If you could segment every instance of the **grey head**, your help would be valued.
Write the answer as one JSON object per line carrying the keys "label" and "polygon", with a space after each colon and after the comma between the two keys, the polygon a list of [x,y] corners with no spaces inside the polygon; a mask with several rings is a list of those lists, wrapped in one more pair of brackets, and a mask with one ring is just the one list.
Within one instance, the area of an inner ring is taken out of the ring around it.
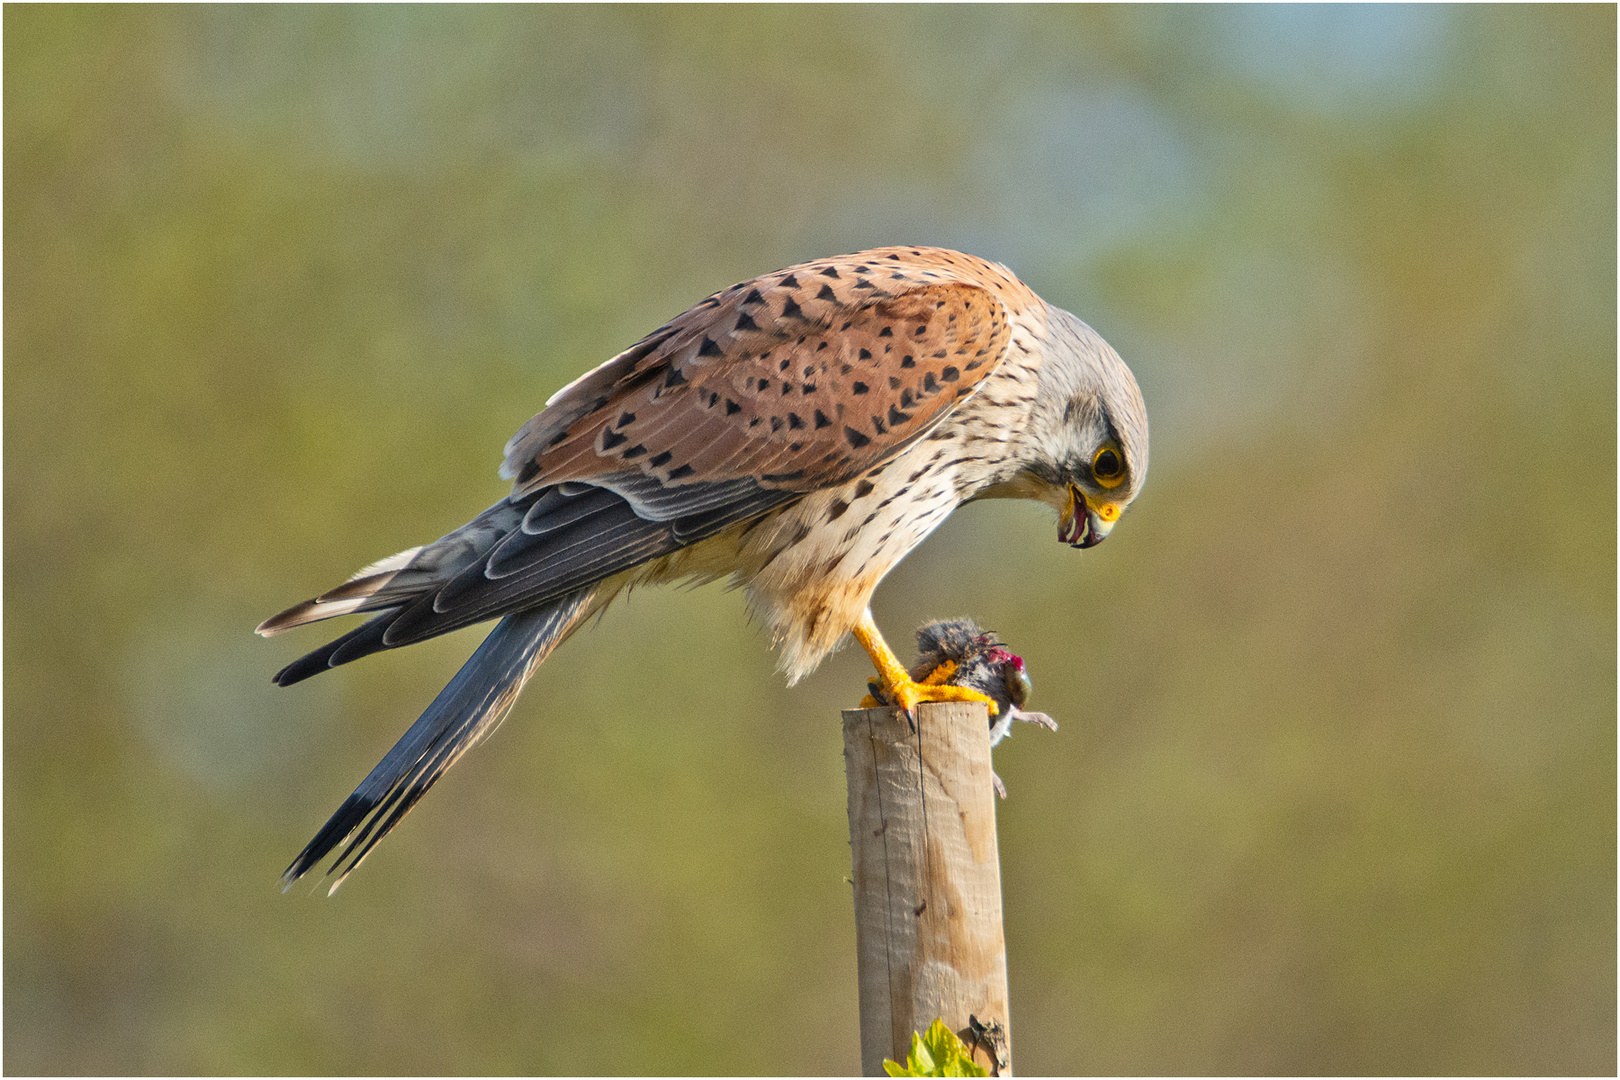
{"label": "grey head", "polygon": [[1077,547],[1092,547],[1106,537],[1142,488],[1149,466],[1149,428],[1145,404],[1135,377],[1120,356],[1091,327],[1067,311],[1047,305],[1046,331],[1042,339],[1038,388],[1026,430],[1021,434],[1018,472],[1008,480],[980,492],[980,498],[1019,497],[1042,501],[1060,511],[1059,540]]}

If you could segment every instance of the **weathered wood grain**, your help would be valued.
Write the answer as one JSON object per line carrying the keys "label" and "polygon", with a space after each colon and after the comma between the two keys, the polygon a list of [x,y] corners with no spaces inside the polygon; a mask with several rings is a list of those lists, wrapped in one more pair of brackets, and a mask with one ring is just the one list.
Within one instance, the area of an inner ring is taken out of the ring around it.
{"label": "weathered wood grain", "polygon": [[[895,709],[850,710],[843,713],[856,916],[863,1073],[884,1076],[883,1058],[905,1061],[913,1031],[924,1031],[937,1016],[972,1044],[970,1017],[982,1026],[998,1025],[1003,1041],[1009,1028],[1006,964],[988,719],[983,703],[921,704],[915,727]],[[1004,1042],[999,1056],[982,1047],[974,1057],[993,1072],[1010,1075],[1010,1045]]]}

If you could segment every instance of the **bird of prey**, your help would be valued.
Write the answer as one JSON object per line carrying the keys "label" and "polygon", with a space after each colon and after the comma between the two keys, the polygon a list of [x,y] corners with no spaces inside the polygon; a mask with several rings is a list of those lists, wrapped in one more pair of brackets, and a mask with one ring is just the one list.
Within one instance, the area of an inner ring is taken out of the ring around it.
{"label": "bird of prey", "polygon": [[[989,702],[991,747],[996,746],[1009,734],[1013,720],[1028,722],[1056,731],[1058,725],[1048,714],[1024,710],[1033,686],[1023,659],[1011,651],[991,633],[983,631],[970,619],[948,619],[928,622],[917,630],[918,657],[908,673],[920,685],[942,684],[969,688],[980,692]],[[879,679],[868,681],[869,695],[860,702],[864,709],[894,704]],[[991,773],[998,796],[1006,799],[1007,791],[998,775]]]}
{"label": "bird of prey", "polygon": [[459,756],[495,728],[539,663],[576,628],[632,584],[728,579],[747,590],[751,612],[769,628],[790,684],[805,676],[848,633],[866,649],[891,700],[908,711],[920,701],[985,699],[971,688],[918,684],[886,645],[870,613],[869,598],[888,572],[964,501],[1003,497],[1035,498],[1058,511],[1058,540],[1083,549],[1103,540],[1139,491],[1148,467],[1148,420],[1137,383],[1122,359],[1082,320],[1043,301],[1005,267],[937,247],[890,247],[804,263],[741,282],[710,296],[557,392],[508,442],[500,475],[513,481],[512,493],[449,535],[374,563],[334,589],[263,622],[257,632],[267,636],[338,615],[370,613],[372,619],[282,669],[273,680],[284,687],[345,662],[489,620],[501,620],[464,666],[288,867],[287,886],[342,845],[329,870],[334,890]]}

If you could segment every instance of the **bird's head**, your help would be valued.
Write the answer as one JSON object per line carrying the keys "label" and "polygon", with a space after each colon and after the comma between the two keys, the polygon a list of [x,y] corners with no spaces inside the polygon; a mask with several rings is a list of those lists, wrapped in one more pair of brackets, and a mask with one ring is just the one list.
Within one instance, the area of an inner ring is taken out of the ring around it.
{"label": "bird's head", "polygon": [[993,494],[1036,498],[1059,511],[1058,539],[1082,549],[1101,542],[1138,494],[1147,474],[1149,434],[1145,405],[1134,376],[1116,352],[1089,326],[1064,310],[1051,308],[1041,363],[1039,386],[1028,429],[1023,435],[1023,466],[1018,476]]}

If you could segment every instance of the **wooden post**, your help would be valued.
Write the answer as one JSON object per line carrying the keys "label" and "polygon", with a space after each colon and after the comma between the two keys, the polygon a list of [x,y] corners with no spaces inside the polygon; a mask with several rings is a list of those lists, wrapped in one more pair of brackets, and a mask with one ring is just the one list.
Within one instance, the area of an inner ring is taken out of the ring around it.
{"label": "wooden post", "polygon": [[995,1074],[1011,1075],[1006,963],[987,709],[982,703],[920,704],[915,728],[894,708],[844,711],[843,715],[856,918],[863,1074],[882,1077],[885,1057],[904,1063],[913,1035],[941,1017],[974,1051],[975,1060]]}

